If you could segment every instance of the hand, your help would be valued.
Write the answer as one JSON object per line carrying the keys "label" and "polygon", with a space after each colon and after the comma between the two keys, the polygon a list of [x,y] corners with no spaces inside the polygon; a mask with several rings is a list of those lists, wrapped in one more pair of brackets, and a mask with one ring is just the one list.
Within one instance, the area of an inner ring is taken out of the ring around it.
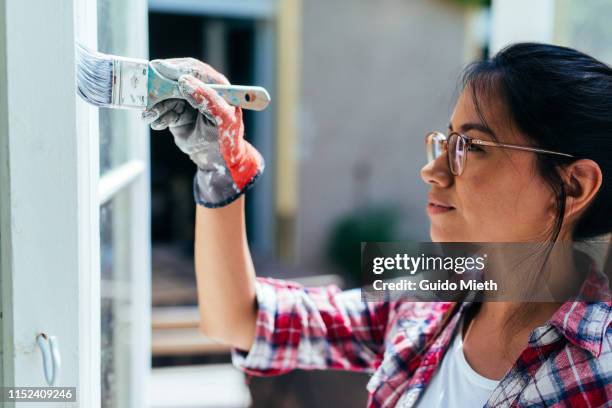
{"label": "hand", "polygon": [[209,208],[221,207],[231,203],[252,186],[264,170],[265,164],[262,156],[253,146],[244,139],[244,127],[241,108],[231,106],[205,83],[230,84],[226,78],[207,64],[192,58],[181,58],[151,61],[151,65],[163,75],[170,79],[178,81],[182,99],[171,99],[160,102],[144,112],[142,118],[151,123],[151,129],[158,130],[168,128],[174,137],[176,145],[196,163],[198,169],[194,178],[194,198],[197,203]]}

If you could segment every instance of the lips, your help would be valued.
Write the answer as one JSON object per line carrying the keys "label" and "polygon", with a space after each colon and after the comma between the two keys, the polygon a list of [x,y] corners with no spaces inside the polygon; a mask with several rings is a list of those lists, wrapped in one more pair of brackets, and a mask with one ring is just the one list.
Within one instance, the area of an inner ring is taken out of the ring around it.
{"label": "lips", "polygon": [[454,207],[449,203],[440,199],[434,198],[430,196],[429,198],[428,205],[432,205],[433,206],[446,208],[450,209],[454,209],[456,207]]}
{"label": "lips", "polygon": [[428,202],[427,209],[427,213],[430,215],[440,214],[450,212],[456,209],[451,204],[446,201],[436,198],[430,196]]}

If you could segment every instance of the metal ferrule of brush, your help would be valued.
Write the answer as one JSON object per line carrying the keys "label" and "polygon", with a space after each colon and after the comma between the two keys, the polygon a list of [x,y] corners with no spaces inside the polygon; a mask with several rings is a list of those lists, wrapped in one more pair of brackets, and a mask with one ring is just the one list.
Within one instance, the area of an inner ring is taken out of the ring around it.
{"label": "metal ferrule of brush", "polygon": [[113,60],[112,95],[111,106],[116,108],[143,109],[147,108],[148,98],[148,84],[149,64],[147,60],[122,58]]}
{"label": "metal ferrule of brush", "polygon": [[[77,93],[87,102],[95,106],[102,107],[143,110],[151,107],[161,101],[171,98],[182,98],[178,82],[165,77],[149,64],[148,60],[122,57],[101,53],[90,49],[77,42],[75,50],[76,64],[76,83]],[[264,88],[256,86],[205,84],[215,90],[225,101],[231,105],[258,111],[265,109],[270,101],[270,96]]]}

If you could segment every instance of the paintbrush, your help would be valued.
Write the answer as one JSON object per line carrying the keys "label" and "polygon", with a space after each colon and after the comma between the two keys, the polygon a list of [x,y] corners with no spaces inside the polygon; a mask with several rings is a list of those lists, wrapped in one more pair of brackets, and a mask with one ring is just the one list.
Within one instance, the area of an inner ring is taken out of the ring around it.
{"label": "paintbrush", "polygon": [[[182,98],[177,81],[168,79],[158,72],[147,60],[122,57],[96,52],[76,42],[76,77],[77,93],[86,101],[96,106],[104,107],[143,110],[150,108],[158,102],[172,98]],[[231,105],[247,109],[259,111],[265,109],[271,100],[266,88],[254,86],[206,84],[213,89],[226,101]]]}

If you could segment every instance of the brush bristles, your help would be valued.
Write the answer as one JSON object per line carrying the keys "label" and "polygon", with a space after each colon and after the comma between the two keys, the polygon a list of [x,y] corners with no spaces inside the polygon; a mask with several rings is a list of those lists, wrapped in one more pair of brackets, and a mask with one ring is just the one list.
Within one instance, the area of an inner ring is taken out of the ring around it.
{"label": "brush bristles", "polygon": [[112,103],[113,68],[114,64],[112,56],[93,51],[77,43],[76,46],[76,71],[77,93],[86,101],[97,106],[110,106]]}

